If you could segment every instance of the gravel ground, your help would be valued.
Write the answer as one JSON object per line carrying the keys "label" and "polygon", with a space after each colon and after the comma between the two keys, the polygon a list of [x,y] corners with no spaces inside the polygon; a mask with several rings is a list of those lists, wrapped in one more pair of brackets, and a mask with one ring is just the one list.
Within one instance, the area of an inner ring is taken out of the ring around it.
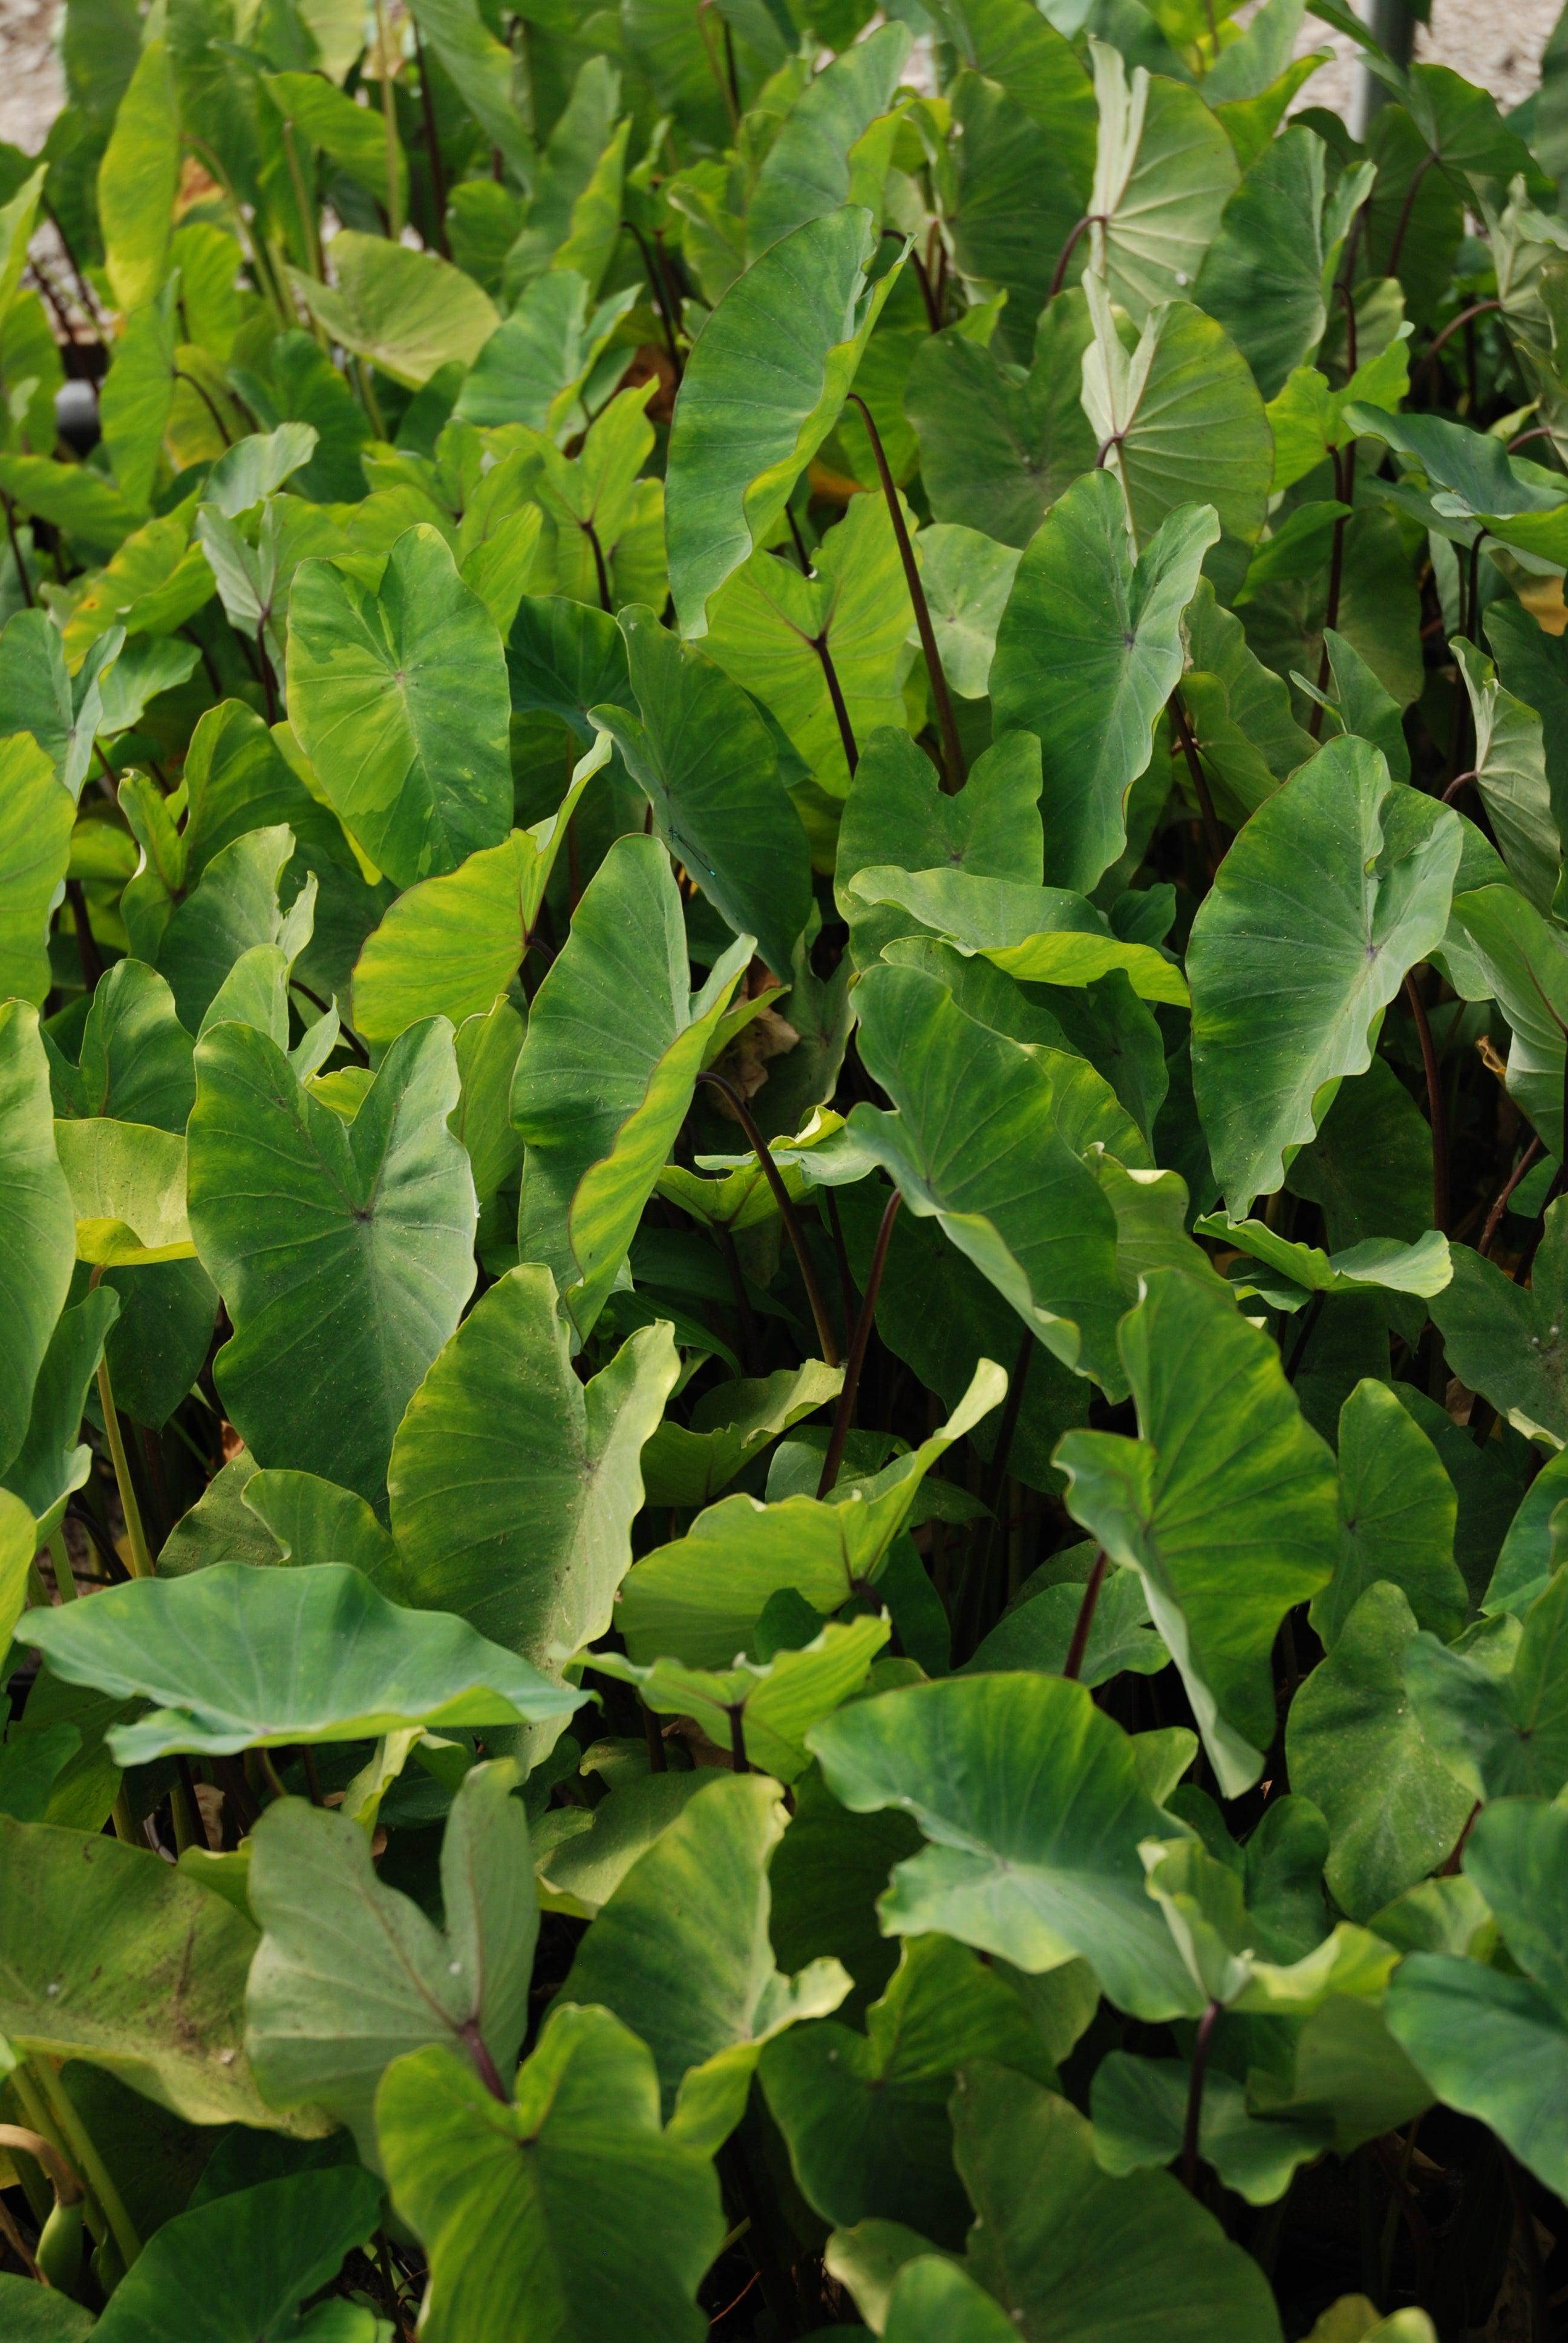
{"label": "gravel ground", "polygon": [[51,38],[58,0],[0,0],[0,137],[32,153],[39,147],[62,101],[62,81]]}
{"label": "gravel ground", "polygon": [[[1416,58],[1445,64],[1493,92],[1504,110],[1519,104],[1538,83],[1540,55],[1562,9],[1562,0],[1434,0],[1429,25],[1417,27]],[[1298,102],[1344,113],[1349,105],[1354,75],[1352,43],[1309,15],[1297,45],[1299,54],[1324,48],[1333,51],[1335,63],[1322,69],[1305,86]]]}
{"label": "gravel ground", "polygon": [[[1432,25],[1418,31],[1417,55],[1446,63],[1491,89],[1505,107],[1518,104],[1536,84],[1541,52],[1560,12],[1560,0],[1433,0]],[[61,101],[61,80],[50,37],[59,0],[0,0],[0,137],[35,152]],[[1349,41],[1308,17],[1300,49],[1330,48],[1335,58],[1306,85],[1300,102],[1342,111],[1349,102],[1353,75]]]}

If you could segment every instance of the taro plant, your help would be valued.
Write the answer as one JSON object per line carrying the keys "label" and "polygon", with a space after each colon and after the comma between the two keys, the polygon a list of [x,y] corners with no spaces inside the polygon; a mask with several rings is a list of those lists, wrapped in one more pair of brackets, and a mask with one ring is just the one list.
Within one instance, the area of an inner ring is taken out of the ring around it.
{"label": "taro plant", "polygon": [[1561,38],[1520,115],[1435,65],[1393,65],[1342,7],[1312,0],[1387,85],[1364,147],[1314,105],[1303,1],[905,0],[65,0],[66,103],[39,157],[0,150],[0,2343],[698,2343],[876,2334],[893,2343],[1548,2342],[1568,2297],[1568,237]]}

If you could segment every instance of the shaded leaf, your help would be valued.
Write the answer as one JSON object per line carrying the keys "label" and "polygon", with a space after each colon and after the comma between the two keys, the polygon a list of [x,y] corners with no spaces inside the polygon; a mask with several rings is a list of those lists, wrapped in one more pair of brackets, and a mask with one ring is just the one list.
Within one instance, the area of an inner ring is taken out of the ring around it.
{"label": "shaded leaf", "polygon": [[255,1745],[362,1740],[413,1725],[534,1723],[570,1714],[583,1695],[561,1689],[447,1614],[407,1611],[387,1602],[358,1570],[341,1563],[274,1571],[229,1562],[176,1579],[130,1582],[86,1602],[28,1614],[27,1635],[48,1650],[52,1669],[63,1680],[161,1704],[136,1723],[112,1728],[111,1747],[122,1765],[142,1764],[172,1750],[229,1753]]}
{"label": "shaded leaf", "polygon": [[427,2343],[454,2343],[521,2315],[565,2343],[700,2343],[709,2321],[695,2301],[696,2288],[725,2234],[718,2185],[709,2157],[661,2132],[658,2079],[648,2049],[607,2011],[558,2006],[549,2013],[538,2047],[518,2073],[517,2102],[494,2099],[464,2060],[438,2046],[394,2062],[378,2093],[377,2127],[395,2202],[429,2253],[431,2277],[420,2324]]}
{"label": "shaded leaf", "polygon": [[364,2161],[377,2164],[374,2097],[391,2060],[433,2041],[467,2055],[475,2041],[503,2075],[514,2062],[524,2034],[538,1923],[527,1819],[515,1796],[516,1768],[504,1761],[469,1771],[453,1800],[442,1842],[441,1894],[445,1926],[438,1930],[409,1898],[377,1880],[367,1834],[356,1821],[291,1797],[273,1802],[252,1833],[247,1896],[262,1932],[246,1991],[246,2048],[260,2086],[272,2104],[282,2108],[319,2106],[352,2127]]}

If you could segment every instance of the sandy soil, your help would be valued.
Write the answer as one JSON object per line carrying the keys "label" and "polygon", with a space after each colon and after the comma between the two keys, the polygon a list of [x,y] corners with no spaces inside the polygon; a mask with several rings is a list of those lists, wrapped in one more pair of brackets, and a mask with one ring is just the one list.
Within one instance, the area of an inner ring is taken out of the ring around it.
{"label": "sandy soil", "polygon": [[0,138],[35,153],[42,143],[64,96],[62,80],[52,42],[53,25],[58,10],[58,0],[0,0]]}
{"label": "sandy soil", "polygon": [[[1448,65],[1469,79],[1490,89],[1505,110],[1519,104],[1538,83],[1540,55],[1562,10],[1562,0],[1434,0],[1429,25],[1418,28],[1415,56]],[[1354,76],[1352,43],[1310,15],[1304,22],[1298,54],[1326,48],[1333,52],[1335,63],[1322,69],[1304,87],[1299,103],[1344,112],[1349,104]]]}

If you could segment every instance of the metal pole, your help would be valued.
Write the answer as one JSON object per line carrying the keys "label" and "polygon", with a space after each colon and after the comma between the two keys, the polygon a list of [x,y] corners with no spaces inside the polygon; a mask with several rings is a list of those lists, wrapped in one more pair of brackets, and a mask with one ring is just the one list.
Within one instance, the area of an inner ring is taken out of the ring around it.
{"label": "metal pole", "polygon": [[[1355,12],[1393,63],[1407,67],[1412,58],[1416,17],[1407,0],[1360,0]],[[1358,71],[1352,101],[1350,128],[1359,143],[1366,139],[1373,117],[1391,95],[1384,85],[1362,64]]]}

